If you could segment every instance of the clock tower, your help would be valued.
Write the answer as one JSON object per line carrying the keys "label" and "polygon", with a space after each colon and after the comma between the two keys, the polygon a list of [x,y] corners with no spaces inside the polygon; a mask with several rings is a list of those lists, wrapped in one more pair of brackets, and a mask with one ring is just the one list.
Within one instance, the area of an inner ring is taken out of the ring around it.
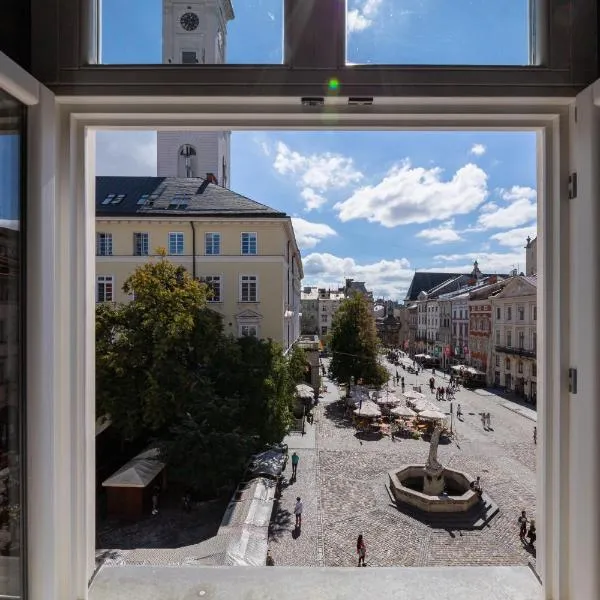
{"label": "clock tower", "polygon": [[[227,23],[234,18],[231,0],[163,0],[163,63],[184,65],[207,64],[220,64],[225,63]],[[230,140],[231,132],[206,132],[164,131],[158,132],[157,145],[157,174],[161,177],[206,177],[207,173],[215,174],[219,185],[229,187]]]}

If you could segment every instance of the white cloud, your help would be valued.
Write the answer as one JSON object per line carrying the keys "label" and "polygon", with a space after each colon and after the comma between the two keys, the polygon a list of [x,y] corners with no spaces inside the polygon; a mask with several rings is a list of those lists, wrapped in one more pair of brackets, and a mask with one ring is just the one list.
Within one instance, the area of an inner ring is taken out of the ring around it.
{"label": "white cloud", "polygon": [[96,175],[128,176],[156,176],[157,148],[156,133],[148,131],[135,132],[123,131],[98,131],[96,135]]}
{"label": "white cloud", "polygon": [[412,279],[414,272],[407,259],[382,260],[374,263],[359,264],[351,257],[342,258],[328,253],[312,253],[303,259],[305,278],[302,285],[316,285],[320,287],[326,287],[336,288],[343,285],[346,277],[365,282],[368,290],[372,290],[375,296],[397,299],[403,299]]}
{"label": "white cloud", "polygon": [[483,203],[487,196],[487,174],[479,167],[470,163],[462,167],[447,181],[442,181],[442,169],[435,167],[428,169],[421,167],[413,167],[407,158],[399,165],[392,168],[381,182],[373,186],[367,186],[358,190],[348,199],[335,205],[339,213],[340,220],[344,222],[356,219],[366,219],[390,228],[399,225],[449,219],[456,215],[469,213]]}
{"label": "white cloud", "polygon": [[376,17],[382,4],[382,0],[365,0],[360,7],[348,11],[347,16],[347,24],[349,33],[362,31],[370,27],[373,23],[374,18]]}
{"label": "white cloud", "polygon": [[301,250],[312,248],[327,237],[336,236],[338,233],[327,224],[313,223],[301,218],[294,217],[292,220],[294,230],[298,244]]}
{"label": "white cloud", "polygon": [[508,190],[500,190],[500,197],[510,205],[501,207],[495,203],[491,203],[483,206],[477,223],[480,228],[485,230],[494,228],[499,229],[505,229],[517,227],[533,221],[537,218],[537,211],[536,190],[528,187],[514,186]]}
{"label": "white cloud", "polygon": [[483,155],[486,151],[486,146],[482,144],[474,144],[471,149],[469,153],[479,156]]}
{"label": "white cloud", "polygon": [[439,227],[425,229],[416,234],[416,237],[420,237],[429,240],[429,244],[434,245],[460,241],[464,239],[453,229],[454,225],[454,219],[441,224]]}
{"label": "white cloud", "polygon": [[491,236],[491,240],[496,240],[501,245],[514,248],[525,247],[527,237],[535,238],[537,234],[537,227],[535,224],[526,227],[513,229],[508,231],[498,233]]}
{"label": "white cloud", "polygon": [[301,197],[306,201],[306,205],[305,210],[308,211],[319,208],[327,202],[326,198],[318,194],[311,188],[304,188],[301,193]]}
{"label": "white cloud", "polygon": [[339,154],[328,153],[304,155],[290,149],[286,144],[279,142],[276,147],[276,155],[274,161],[274,168],[280,174],[294,177],[297,183],[303,190],[301,194],[306,202],[306,210],[310,211],[323,205],[327,200],[318,194],[331,189],[342,189],[353,183],[357,183],[362,180],[363,175],[356,167],[352,159]]}
{"label": "white cloud", "polygon": [[471,272],[473,268],[473,262],[477,259],[481,272],[488,274],[496,274],[494,273],[508,274],[514,269],[518,269],[520,272],[525,270],[525,253],[524,249],[520,251],[515,250],[505,253],[494,253],[487,252],[441,255],[434,256],[434,260],[452,264],[441,267],[433,267],[425,269],[433,271],[464,272],[464,273]]}

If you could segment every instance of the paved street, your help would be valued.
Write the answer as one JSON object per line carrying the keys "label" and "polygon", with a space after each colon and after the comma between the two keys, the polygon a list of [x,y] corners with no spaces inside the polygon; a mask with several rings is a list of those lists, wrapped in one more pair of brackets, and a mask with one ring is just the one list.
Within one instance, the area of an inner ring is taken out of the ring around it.
{"label": "paved street", "polygon": [[[439,458],[442,463],[481,477],[483,487],[500,507],[500,512],[483,531],[451,531],[432,529],[420,522],[401,513],[391,505],[384,486],[388,470],[405,463],[426,461],[429,445],[423,441],[401,439],[393,441],[386,437],[376,441],[359,440],[344,413],[336,387],[327,380],[328,392],[316,408],[314,437],[310,436],[310,443],[292,435],[287,439],[291,453],[296,447],[300,458],[297,481],[284,491],[271,532],[270,549],[276,565],[351,566],[356,564],[355,544],[357,535],[363,533],[367,547],[367,565],[372,566],[509,565],[523,565],[536,560],[522,545],[518,536],[517,518],[523,508],[531,518],[535,516],[535,447],[533,443],[534,412],[488,392],[459,391],[454,404],[460,402],[464,416],[464,422],[453,421],[458,439],[449,445],[440,445]],[[438,403],[429,392],[428,381],[432,371],[423,372],[418,378],[400,370],[408,389],[414,384],[421,384],[427,397]],[[304,500],[303,526],[299,536],[294,531],[293,506],[298,495]],[[483,431],[479,412],[491,412],[492,431]],[[449,412],[449,402],[439,402],[440,410]],[[437,375],[436,386],[446,380]],[[396,367],[388,366],[394,374]]]}

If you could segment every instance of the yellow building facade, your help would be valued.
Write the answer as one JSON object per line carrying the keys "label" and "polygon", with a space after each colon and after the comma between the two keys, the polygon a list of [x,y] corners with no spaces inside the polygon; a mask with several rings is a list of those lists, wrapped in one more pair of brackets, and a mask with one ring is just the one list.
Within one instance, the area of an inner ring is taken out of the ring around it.
{"label": "yellow building facade", "polygon": [[165,248],[168,259],[185,267],[194,277],[206,281],[212,289],[210,307],[222,315],[225,333],[237,336],[252,335],[278,342],[287,350],[299,336],[300,301],[302,266],[291,220],[288,216],[202,179],[99,177],[97,185],[96,246],[96,302],[126,302],[131,299],[122,290],[123,283],[136,267],[156,257],[158,248]]}

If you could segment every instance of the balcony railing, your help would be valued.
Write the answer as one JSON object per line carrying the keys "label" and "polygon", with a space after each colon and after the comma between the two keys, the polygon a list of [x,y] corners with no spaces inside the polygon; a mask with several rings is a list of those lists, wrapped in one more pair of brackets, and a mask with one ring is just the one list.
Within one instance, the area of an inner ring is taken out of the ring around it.
{"label": "balcony railing", "polygon": [[535,349],[529,349],[513,347],[496,345],[495,348],[496,352],[501,352],[507,354],[524,357],[535,358],[537,353]]}

